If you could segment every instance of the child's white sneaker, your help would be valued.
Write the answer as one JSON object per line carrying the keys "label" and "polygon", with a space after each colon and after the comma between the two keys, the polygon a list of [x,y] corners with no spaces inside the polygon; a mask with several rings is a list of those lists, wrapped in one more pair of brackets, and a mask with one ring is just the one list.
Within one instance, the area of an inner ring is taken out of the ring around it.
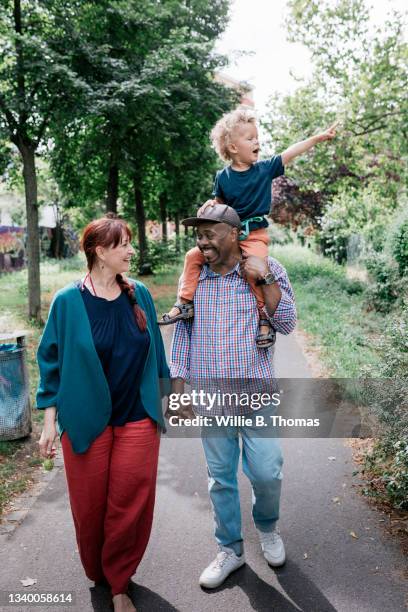
{"label": "child's white sneaker", "polygon": [[237,556],[233,550],[225,547],[221,547],[216,557],[202,573],[199,579],[200,586],[211,589],[220,586],[231,573],[240,567],[245,564],[245,557],[243,552],[241,556]]}

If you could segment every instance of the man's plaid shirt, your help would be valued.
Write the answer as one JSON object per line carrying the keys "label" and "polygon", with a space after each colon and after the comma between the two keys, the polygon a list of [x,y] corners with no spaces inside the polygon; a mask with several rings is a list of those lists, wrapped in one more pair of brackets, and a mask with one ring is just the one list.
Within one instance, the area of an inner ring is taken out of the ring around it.
{"label": "man's plaid shirt", "polygon": [[[236,382],[249,379],[263,379],[271,384],[275,377],[273,365],[273,348],[266,349],[258,348],[255,341],[258,331],[259,319],[256,299],[248,284],[240,274],[238,263],[231,271],[224,275],[213,272],[207,265],[203,265],[194,299],[194,318],[192,322],[180,321],[175,326],[171,352],[170,374],[172,378],[181,378],[191,383],[194,388],[220,388],[219,382],[224,381],[225,392],[225,379],[235,379]],[[268,261],[269,269],[277,280],[282,293],[280,301],[274,315],[270,317],[266,314],[276,331],[286,335],[293,331],[296,323],[296,311],[293,292],[285,269],[274,259],[269,256]],[[233,414],[246,414],[252,412],[251,408],[245,409],[236,407]],[[226,413],[220,408],[211,410],[211,415]],[[209,415],[206,409],[195,409],[197,413]],[[235,386],[231,380],[228,387]]]}

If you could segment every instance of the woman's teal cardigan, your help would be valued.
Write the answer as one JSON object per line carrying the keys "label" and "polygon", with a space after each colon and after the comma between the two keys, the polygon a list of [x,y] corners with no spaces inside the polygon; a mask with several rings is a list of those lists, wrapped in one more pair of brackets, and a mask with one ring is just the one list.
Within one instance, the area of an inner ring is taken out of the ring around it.
{"label": "woman's teal cardigan", "polygon": [[[37,356],[40,373],[40,378],[36,399],[37,409],[56,406],[59,433],[66,431],[76,453],[84,453],[93,441],[104,431],[110,420],[112,407],[109,387],[100,361],[94,345],[90,324],[79,288],[74,282],[56,293],[51,305],[48,317],[38,349]],[[150,337],[150,344],[143,372],[140,393],[142,403],[148,415],[164,429],[164,422],[161,405],[161,395],[167,390],[169,375],[162,338],[157,323],[154,305],[150,293],[140,281],[131,281],[135,286],[135,294],[138,303],[147,315],[147,327]]]}

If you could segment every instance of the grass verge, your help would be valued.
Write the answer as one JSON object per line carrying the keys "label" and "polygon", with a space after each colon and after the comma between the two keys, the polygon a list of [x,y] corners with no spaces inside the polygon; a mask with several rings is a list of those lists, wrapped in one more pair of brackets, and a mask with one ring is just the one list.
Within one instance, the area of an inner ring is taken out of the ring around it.
{"label": "grass verge", "polygon": [[286,269],[295,293],[300,328],[311,336],[311,343],[319,352],[321,358],[333,377],[346,378],[359,378],[364,367],[378,364],[380,357],[374,343],[384,330],[384,316],[374,311],[367,312],[363,297],[364,285],[361,281],[348,279],[345,268],[302,247],[291,245],[273,247],[272,254]]}

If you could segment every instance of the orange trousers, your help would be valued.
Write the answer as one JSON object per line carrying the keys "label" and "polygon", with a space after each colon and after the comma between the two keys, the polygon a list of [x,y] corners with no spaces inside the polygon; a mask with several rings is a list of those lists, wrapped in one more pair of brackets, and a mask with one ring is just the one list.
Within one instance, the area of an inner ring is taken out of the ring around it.
{"label": "orange trousers", "polygon": [[156,479],[160,438],[153,420],[148,418],[121,426],[108,426],[83,454],[74,453],[66,432],[62,433],[61,441],[70,501],[79,553],[87,577],[95,582],[106,579],[111,586],[112,595],[126,592],[130,578],[135,572],[144,554],[150,535],[154,508]]}
{"label": "orange trousers", "polygon": [[[179,293],[179,297],[189,301],[192,301],[197,288],[201,269],[205,261],[204,257],[198,247],[195,247],[186,253],[183,272],[180,280]],[[268,257],[268,249],[269,241],[267,231],[264,227],[260,229],[251,231],[246,239],[240,242],[240,246],[245,256],[251,255],[263,258]],[[259,309],[263,308],[265,304],[262,289],[256,285],[254,281],[249,281],[251,289],[257,300],[257,305]]]}

